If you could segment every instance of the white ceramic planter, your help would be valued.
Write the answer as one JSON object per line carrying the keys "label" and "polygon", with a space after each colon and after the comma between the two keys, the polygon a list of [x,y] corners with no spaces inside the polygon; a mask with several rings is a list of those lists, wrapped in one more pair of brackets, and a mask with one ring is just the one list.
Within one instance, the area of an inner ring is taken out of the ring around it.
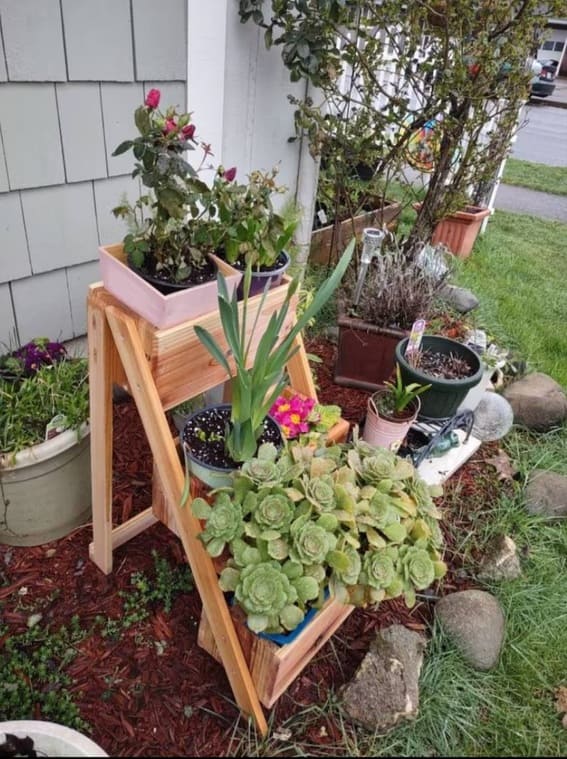
{"label": "white ceramic planter", "polygon": [[29,448],[13,456],[0,456],[0,543],[17,546],[30,546],[39,545],[65,536],[75,528],[91,520],[91,509],[90,431],[86,423],[79,431],[67,430],[48,441]]}
{"label": "white ceramic planter", "polygon": [[0,722],[0,743],[4,743],[6,734],[11,734],[21,738],[30,737],[34,742],[34,748],[39,756],[58,757],[107,757],[108,755],[100,746],[76,730],[48,721],[17,720],[13,721]]}
{"label": "white ceramic planter", "polygon": [[[101,270],[104,287],[119,300],[153,325],[161,329],[167,328],[217,310],[218,306],[217,278],[206,283],[165,295],[160,292],[128,266],[122,244],[114,244],[99,248]],[[211,256],[226,279],[229,296],[240,282],[243,275],[215,256]]]}

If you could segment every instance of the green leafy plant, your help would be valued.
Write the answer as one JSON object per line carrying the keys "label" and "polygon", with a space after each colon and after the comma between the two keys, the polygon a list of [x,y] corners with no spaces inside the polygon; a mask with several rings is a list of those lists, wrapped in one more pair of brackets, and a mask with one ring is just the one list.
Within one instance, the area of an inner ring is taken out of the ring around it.
{"label": "green leafy plant", "polygon": [[[218,300],[220,317],[225,339],[228,345],[227,355],[208,330],[200,326],[194,328],[199,339],[212,356],[225,370],[230,379],[232,394],[231,425],[225,437],[227,450],[233,461],[242,462],[254,457],[266,417],[275,400],[287,384],[284,371],[286,365],[295,352],[294,341],[306,324],[322,307],[338,286],[351,259],[354,246],[353,241],[344,253],[332,274],[322,285],[312,302],[282,338],[282,334],[292,300],[300,283],[295,278],[289,285],[284,302],[280,309],[272,314],[264,333],[260,338],[252,366],[248,368],[251,348],[255,338],[259,316],[263,308],[268,292],[267,287],[262,294],[255,321],[247,338],[247,316],[252,268],[249,262],[244,277],[244,297],[241,317],[236,292],[230,298],[223,276],[218,274]],[[236,368],[234,373],[228,360],[229,355]]]}
{"label": "green leafy plant", "polygon": [[518,3],[496,3],[491,0],[406,3],[401,10],[398,0],[315,0],[308,2],[304,0],[239,0],[240,19],[262,28],[266,47],[277,46],[293,82],[304,78],[317,89],[317,97],[290,98],[295,109],[297,134],[307,139],[312,153],[325,157],[329,171],[329,204],[334,208],[351,199],[347,187],[359,162],[371,168],[373,182],[385,193],[392,182],[403,185],[405,203],[415,197],[412,178],[403,176],[408,163],[426,146],[432,159],[424,169],[430,173],[422,204],[403,242],[404,252],[411,256],[419,252],[440,219],[468,204],[481,205],[490,194],[500,163],[509,150],[510,140],[517,127],[519,109],[528,97],[531,74],[528,57],[548,18],[562,16],[564,0],[553,0],[545,5],[535,0]]}
{"label": "green leafy plant", "polygon": [[406,385],[403,382],[399,364],[396,364],[396,378],[395,382],[388,381],[384,383],[386,389],[373,394],[372,398],[378,409],[383,413],[390,416],[398,416],[404,412],[411,403],[420,395],[428,390],[431,386],[430,384],[424,385],[413,383]]}
{"label": "green leafy plant", "polygon": [[[290,213],[280,215],[274,211],[271,199],[273,194],[286,191],[275,183],[277,168],[269,172],[252,171],[247,183],[236,183],[237,168],[218,167],[210,186],[199,178],[199,174],[212,167],[205,162],[212,153],[210,144],[197,140],[190,114],[169,106],[165,111],[159,111],[160,91],[154,89],[149,91],[144,104],[136,109],[134,119],[139,136],[121,143],[112,153],[115,157],[132,149],[135,161],[132,177],[139,177],[147,191],[132,204],[125,199],[112,212],[128,222],[129,231],[124,240],[124,248],[131,263],[145,273],[173,283],[196,284],[212,278],[212,269],[207,254],[218,253],[232,263],[239,261],[260,266],[271,266],[290,242],[297,223]],[[184,159],[184,151],[195,150],[198,145],[202,151],[201,161],[196,169]]]}
{"label": "green leafy plant", "polygon": [[193,514],[206,522],[200,538],[214,557],[227,550],[229,557],[219,579],[220,587],[233,595],[247,615],[249,628],[257,632],[280,632],[291,629],[301,622],[309,605],[321,606],[328,590],[340,601],[364,606],[403,594],[408,605],[414,605],[417,593],[441,578],[446,570],[441,555],[443,540],[438,524],[441,516],[434,503],[431,489],[421,480],[412,464],[385,450],[373,448],[356,437],[353,445],[317,447],[292,443],[279,455],[273,446],[261,447],[257,458],[248,461],[234,477],[233,487],[216,490],[212,506],[199,497],[192,502]]}
{"label": "green leafy plant", "polygon": [[47,424],[57,416],[61,421],[62,426],[67,429],[77,429],[88,420],[89,412],[88,377],[87,360],[61,357],[58,352],[58,359],[53,363],[38,360],[38,368],[34,369],[28,377],[24,372],[17,378],[8,380],[0,376],[0,453],[13,455],[26,448],[45,441]]}

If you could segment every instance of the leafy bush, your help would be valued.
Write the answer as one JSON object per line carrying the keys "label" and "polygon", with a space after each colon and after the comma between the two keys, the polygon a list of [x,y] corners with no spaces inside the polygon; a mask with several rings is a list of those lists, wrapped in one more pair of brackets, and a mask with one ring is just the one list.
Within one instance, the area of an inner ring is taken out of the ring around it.
{"label": "leafy bush", "polygon": [[231,555],[219,579],[222,590],[234,592],[235,599],[247,614],[249,627],[256,632],[290,630],[302,621],[308,604],[322,605],[327,587],[339,601],[364,606],[402,595],[409,607],[415,603],[417,591],[424,590],[447,571],[441,555],[443,539],[437,522],[441,516],[433,501],[431,489],[419,478],[413,464],[356,439],[354,445],[317,448],[293,444],[279,455],[271,444],[260,448],[258,458],[247,462],[235,476],[233,487],[216,490],[212,506],[199,497],[191,505],[196,516],[207,521],[201,537],[211,555],[218,556],[226,547]]}

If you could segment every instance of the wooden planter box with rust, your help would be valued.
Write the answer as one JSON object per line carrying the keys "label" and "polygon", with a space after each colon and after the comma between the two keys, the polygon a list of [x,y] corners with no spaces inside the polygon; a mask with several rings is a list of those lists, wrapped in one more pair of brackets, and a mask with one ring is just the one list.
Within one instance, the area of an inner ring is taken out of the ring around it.
{"label": "wooden planter box with rust", "polygon": [[386,200],[383,209],[370,211],[359,215],[354,218],[343,221],[336,226],[332,224],[312,232],[309,259],[310,263],[321,264],[334,263],[355,234],[359,240],[365,227],[381,227],[385,225],[391,232],[396,229],[401,209],[401,203]]}

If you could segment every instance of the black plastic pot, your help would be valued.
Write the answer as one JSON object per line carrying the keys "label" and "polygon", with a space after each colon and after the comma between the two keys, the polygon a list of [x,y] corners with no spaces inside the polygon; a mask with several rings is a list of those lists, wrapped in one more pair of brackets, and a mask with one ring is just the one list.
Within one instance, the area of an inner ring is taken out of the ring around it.
{"label": "black plastic pot", "polygon": [[480,357],[472,350],[466,346],[454,340],[439,336],[424,335],[422,339],[421,348],[443,354],[452,354],[465,360],[471,368],[470,376],[460,379],[445,379],[435,378],[410,365],[405,356],[408,338],[401,340],[396,347],[395,354],[404,384],[417,383],[422,385],[429,384],[432,386],[420,396],[422,406],[417,419],[442,419],[452,417],[470,389],[479,383],[483,375],[483,367]]}
{"label": "black plastic pot", "polygon": [[[128,266],[134,271],[143,279],[150,284],[157,290],[164,295],[168,295],[174,293],[193,287],[202,283],[179,283],[163,279],[147,273],[135,265],[134,265],[129,255],[128,260]],[[210,262],[211,271],[208,279],[203,280],[203,283],[216,279],[218,269],[215,263]]]}

